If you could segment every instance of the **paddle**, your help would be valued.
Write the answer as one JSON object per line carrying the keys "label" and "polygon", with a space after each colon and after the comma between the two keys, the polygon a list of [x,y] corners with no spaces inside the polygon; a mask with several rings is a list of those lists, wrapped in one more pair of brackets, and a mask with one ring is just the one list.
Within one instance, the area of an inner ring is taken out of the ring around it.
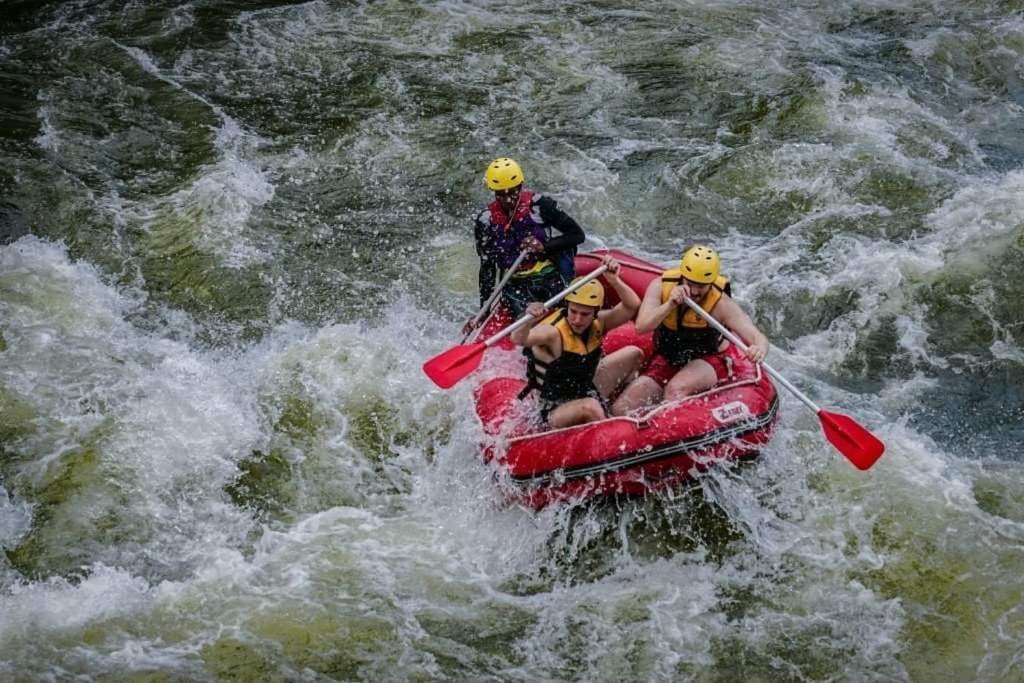
{"label": "paddle", "polygon": [[[506,329],[484,341],[456,346],[428,360],[423,366],[423,371],[436,385],[444,389],[450,388],[477,369],[481,361],[484,351],[532,320],[532,316],[525,314]],[[550,308],[581,286],[604,273],[607,267],[603,265],[575,282],[544,303],[545,308]]]}
{"label": "paddle", "polygon": [[530,253],[529,250],[523,250],[519,254],[513,264],[508,268],[503,277],[499,282],[488,299],[474,317],[471,324],[473,329],[463,337],[462,343],[464,344],[468,341],[474,341],[476,337],[482,329],[482,325],[479,327],[481,320],[497,299],[504,287],[508,282],[526,256]]}
{"label": "paddle", "polygon": [[[846,415],[827,411],[818,406],[774,369],[765,362],[760,362],[761,367],[773,378],[792,393],[807,406],[817,414],[826,437],[853,465],[862,470],[867,470],[883,455],[885,444],[865,428]],[[726,328],[687,296],[684,302],[706,321],[745,353],[748,347],[738,337]]]}

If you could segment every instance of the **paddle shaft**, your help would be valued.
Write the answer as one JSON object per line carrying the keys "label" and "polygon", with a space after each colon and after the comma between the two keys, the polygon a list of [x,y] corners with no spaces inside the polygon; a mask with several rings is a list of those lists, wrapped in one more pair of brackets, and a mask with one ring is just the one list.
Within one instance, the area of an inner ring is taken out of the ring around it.
{"label": "paddle shaft", "polygon": [[[707,322],[745,353],[748,347],[743,341],[714,318],[689,297],[685,297],[685,303]],[[821,408],[763,360],[760,364],[769,375],[792,393],[806,405],[816,413],[820,412]]]}
{"label": "paddle shaft", "polygon": [[463,340],[462,344],[475,342],[484,329],[498,311],[498,307],[495,306],[487,317],[476,326]]}
{"label": "paddle shaft", "polygon": [[[566,296],[588,282],[598,277],[607,270],[607,265],[602,265],[587,275],[576,281],[543,304],[545,308],[550,308],[559,302]],[[483,343],[485,347],[490,347],[528,323],[533,320],[533,316],[525,314],[513,324],[501,332],[489,338]]]}
{"label": "paddle shaft", "polygon": [[473,318],[472,323],[475,329],[463,339],[464,344],[467,340],[473,341],[479,333],[480,328],[476,327],[484,316],[491,308],[508,282],[516,271],[518,267],[530,252],[524,249],[519,254],[514,262],[506,271],[504,276],[498,283],[490,296]]}

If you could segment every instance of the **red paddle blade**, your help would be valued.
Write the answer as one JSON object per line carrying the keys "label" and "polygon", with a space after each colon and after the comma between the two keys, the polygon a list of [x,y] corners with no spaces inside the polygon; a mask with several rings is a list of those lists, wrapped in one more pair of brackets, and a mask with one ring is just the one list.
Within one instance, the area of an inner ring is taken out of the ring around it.
{"label": "red paddle blade", "polygon": [[484,342],[477,342],[473,344],[456,346],[436,356],[424,363],[423,371],[439,388],[448,389],[473,372],[479,365],[486,346]]}
{"label": "red paddle blade", "polygon": [[818,413],[823,429],[828,440],[858,468],[862,470],[867,470],[881,457],[885,449],[885,444],[865,428],[849,417],[841,414],[827,411],[822,409]]}

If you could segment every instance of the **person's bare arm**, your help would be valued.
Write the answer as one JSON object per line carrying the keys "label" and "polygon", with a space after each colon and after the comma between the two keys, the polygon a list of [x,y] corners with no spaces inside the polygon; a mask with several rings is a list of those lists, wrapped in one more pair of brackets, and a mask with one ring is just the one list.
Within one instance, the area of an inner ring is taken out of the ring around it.
{"label": "person's bare arm", "polygon": [[715,308],[713,315],[726,327],[732,331],[749,346],[746,353],[747,358],[756,363],[765,360],[769,347],[769,342],[766,336],[754,323],[747,313],[734,301],[725,294]]}
{"label": "person's bare arm", "polygon": [[678,304],[671,299],[665,303],[661,304],[661,278],[656,278],[649,285],[646,291],[637,314],[636,325],[637,332],[642,334],[654,330]]}
{"label": "person's bare arm", "polygon": [[602,311],[598,314],[606,332],[621,325],[634,317],[641,304],[641,300],[633,290],[621,280],[618,274],[620,266],[614,258],[607,257],[604,264],[609,266],[604,277],[616,292],[619,298],[619,303],[610,310]]}
{"label": "person's bare arm", "polygon": [[539,321],[543,319],[548,311],[541,302],[531,302],[525,311],[533,317],[531,323],[524,325],[512,333],[509,337],[515,344],[529,348],[540,346],[550,349],[555,339],[559,337],[558,332],[553,326],[546,324],[537,325]]}

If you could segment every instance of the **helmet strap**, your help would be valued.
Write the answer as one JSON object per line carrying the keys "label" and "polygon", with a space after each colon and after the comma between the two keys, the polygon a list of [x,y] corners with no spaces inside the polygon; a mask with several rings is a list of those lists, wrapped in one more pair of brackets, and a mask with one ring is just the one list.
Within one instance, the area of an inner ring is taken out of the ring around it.
{"label": "helmet strap", "polygon": [[518,210],[521,199],[522,190],[521,192],[521,188],[516,197],[516,202],[512,210],[508,214],[507,221],[504,227],[504,232],[507,234],[511,228],[512,223],[513,223]]}

